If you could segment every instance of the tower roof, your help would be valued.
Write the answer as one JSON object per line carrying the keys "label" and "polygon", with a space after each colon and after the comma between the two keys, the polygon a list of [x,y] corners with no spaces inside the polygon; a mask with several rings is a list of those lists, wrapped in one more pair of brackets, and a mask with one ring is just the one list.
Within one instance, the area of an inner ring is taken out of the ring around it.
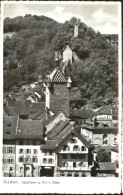
{"label": "tower roof", "polygon": [[63,74],[62,73],[59,68],[58,68],[54,69],[54,70],[50,75],[49,77],[51,81],[52,82],[67,82],[66,79],[65,79]]}

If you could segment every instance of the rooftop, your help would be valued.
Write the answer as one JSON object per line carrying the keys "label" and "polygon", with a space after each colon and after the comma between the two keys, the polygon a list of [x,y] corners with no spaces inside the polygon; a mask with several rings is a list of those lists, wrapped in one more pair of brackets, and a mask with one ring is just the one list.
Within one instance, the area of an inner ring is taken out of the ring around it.
{"label": "rooftop", "polygon": [[118,153],[119,152],[119,148],[117,144],[116,146],[112,147],[111,150],[112,151],[113,151]]}
{"label": "rooftop", "polygon": [[64,77],[64,76],[60,70],[59,68],[55,68],[53,72],[51,73],[49,77],[52,83],[53,82],[67,82],[65,78]]}
{"label": "rooftop", "polygon": [[57,146],[57,141],[53,140],[48,140],[44,143],[46,144],[42,144],[41,147],[42,150],[55,150]]}
{"label": "rooftop", "polygon": [[99,168],[96,168],[96,170],[105,171],[115,171],[116,169],[116,163],[108,162],[100,162],[99,164],[98,162]]}
{"label": "rooftop", "polygon": [[89,109],[82,109],[84,110],[78,109],[70,109],[70,117],[73,117],[86,119],[95,115],[95,112],[93,110]]}
{"label": "rooftop", "polygon": [[57,115],[52,116],[47,120],[46,121],[45,125],[47,126],[48,125],[58,117],[60,113],[61,115],[61,113],[64,114],[60,111],[59,111],[55,114]]}
{"label": "rooftop", "polygon": [[16,138],[25,138],[30,139],[28,138],[36,139],[36,138],[38,139],[43,138],[44,126],[43,122],[39,120],[24,120],[20,119],[19,121],[18,128],[16,134]]}
{"label": "rooftop", "polygon": [[51,131],[48,132],[47,136],[50,140],[54,140],[57,141],[58,145],[60,145],[70,134],[74,132],[77,137],[89,148],[93,147],[92,144],[89,143],[81,134],[77,132],[73,125],[68,122],[64,121],[61,121],[54,126],[56,127],[53,127]]}

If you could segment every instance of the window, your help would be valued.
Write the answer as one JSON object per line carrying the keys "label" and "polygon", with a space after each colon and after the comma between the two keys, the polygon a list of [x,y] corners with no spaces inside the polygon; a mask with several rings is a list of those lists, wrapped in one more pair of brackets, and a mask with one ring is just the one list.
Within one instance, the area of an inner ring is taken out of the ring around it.
{"label": "window", "polygon": [[48,159],[48,163],[51,164],[53,163],[53,159]]}
{"label": "window", "polygon": [[47,163],[47,159],[45,158],[43,158],[43,163]]}
{"label": "window", "polygon": [[73,167],[76,167],[76,162],[73,162]]}
{"label": "window", "polygon": [[117,143],[117,138],[114,138],[114,143]]}
{"label": "window", "polygon": [[65,175],[64,171],[63,173],[62,171],[60,174],[61,177],[64,177]]}
{"label": "window", "polygon": [[23,170],[23,167],[20,167],[20,172],[24,171]]}
{"label": "window", "polygon": [[63,154],[62,158],[65,159],[67,159],[67,154]]}
{"label": "window", "polygon": [[7,163],[10,164],[14,163],[14,159],[10,158],[8,160],[7,158]]}
{"label": "window", "polygon": [[6,154],[6,147],[3,147],[3,154]]}
{"label": "window", "polygon": [[82,177],[86,177],[86,173],[84,171],[82,174]]}
{"label": "window", "polygon": [[12,132],[10,130],[6,130],[6,134],[10,134]]}
{"label": "window", "polygon": [[37,157],[33,157],[32,159],[32,163],[38,163],[38,161]]}
{"label": "window", "polygon": [[62,162],[62,167],[67,167],[68,165],[68,163],[66,162]]}
{"label": "window", "polygon": [[69,177],[71,177],[72,176],[72,172],[70,172],[66,175]]}
{"label": "window", "polygon": [[6,164],[6,159],[3,159],[3,164]]}
{"label": "window", "polygon": [[19,162],[24,162],[24,157],[19,157]]}
{"label": "window", "polygon": [[74,151],[79,151],[80,149],[78,145],[74,145],[73,150]]}
{"label": "window", "polygon": [[36,150],[35,148],[33,151],[34,154],[37,154],[38,152],[37,148]]}
{"label": "window", "polygon": [[31,153],[31,149],[26,149],[26,153],[29,154]]}
{"label": "window", "polygon": [[79,173],[77,171],[74,176],[77,177],[79,177]]}
{"label": "window", "polygon": [[11,127],[11,123],[8,123],[7,126],[10,127]]}
{"label": "window", "polygon": [[30,157],[26,157],[25,159],[25,163],[30,163],[31,160]]}
{"label": "window", "polygon": [[14,153],[14,147],[8,147],[7,149],[7,153]]}
{"label": "window", "polygon": [[64,145],[63,147],[63,151],[69,151],[70,149],[68,145]]}
{"label": "window", "polygon": [[81,149],[81,151],[86,151],[86,147],[84,146],[82,146]]}
{"label": "window", "polygon": [[13,167],[9,167],[11,168],[8,170],[13,171]]}
{"label": "window", "polygon": [[103,136],[103,144],[108,144],[108,136],[109,135],[105,134]]}
{"label": "window", "polygon": [[77,143],[77,140],[74,138],[70,140],[70,143]]}
{"label": "window", "polygon": [[21,153],[23,153],[23,149],[19,149],[19,153],[23,154]]}

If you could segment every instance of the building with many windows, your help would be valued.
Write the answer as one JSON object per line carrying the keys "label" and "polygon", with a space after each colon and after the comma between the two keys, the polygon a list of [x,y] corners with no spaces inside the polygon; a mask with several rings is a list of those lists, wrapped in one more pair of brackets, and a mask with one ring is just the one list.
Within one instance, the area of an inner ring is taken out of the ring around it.
{"label": "building with many windows", "polygon": [[[93,145],[88,142],[76,129],[73,124],[70,123],[66,121],[61,121],[55,125],[47,134],[47,140],[45,144],[41,145],[41,149],[43,157],[42,165],[43,169],[44,170],[48,170],[47,169],[49,166],[51,170],[52,168],[52,176],[60,177],[63,176],[68,177],[66,176],[76,177],[80,177],[85,176],[90,177],[91,173],[91,167],[93,163]],[[43,173],[44,176],[44,173],[48,173],[45,171]]]}

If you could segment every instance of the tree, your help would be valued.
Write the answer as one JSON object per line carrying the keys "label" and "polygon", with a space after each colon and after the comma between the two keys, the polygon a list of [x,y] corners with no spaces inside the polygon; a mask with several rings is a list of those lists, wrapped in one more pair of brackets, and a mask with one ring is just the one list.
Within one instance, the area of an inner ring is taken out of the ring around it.
{"label": "tree", "polygon": [[97,153],[97,157],[96,158],[97,162],[111,162],[111,152],[110,154],[109,150],[103,149],[99,149],[99,151]]}

